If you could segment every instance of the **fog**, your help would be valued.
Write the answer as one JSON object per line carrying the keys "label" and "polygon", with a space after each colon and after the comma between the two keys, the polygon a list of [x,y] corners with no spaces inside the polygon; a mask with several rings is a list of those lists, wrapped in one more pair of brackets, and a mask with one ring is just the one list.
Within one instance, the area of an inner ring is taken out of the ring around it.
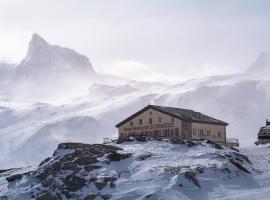
{"label": "fog", "polygon": [[[25,55],[28,41],[34,32],[38,32],[51,43],[73,48],[89,57],[93,64],[96,71],[113,73],[120,76],[133,77],[139,80],[159,81],[173,83],[201,76],[216,75],[243,72],[248,66],[261,52],[270,50],[269,43],[270,28],[268,24],[270,19],[269,9],[269,1],[265,0],[253,1],[248,0],[232,1],[217,0],[213,2],[208,0],[202,2],[197,0],[185,1],[170,0],[166,1],[133,1],[129,0],[105,1],[86,1],[82,0],[76,1],[68,0],[52,1],[28,0],[27,3],[18,0],[0,1],[0,61],[19,63]],[[128,62],[133,62],[132,66],[128,65],[129,73],[122,73],[122,64]],[[151,72],[141,77],[147,68]]]}

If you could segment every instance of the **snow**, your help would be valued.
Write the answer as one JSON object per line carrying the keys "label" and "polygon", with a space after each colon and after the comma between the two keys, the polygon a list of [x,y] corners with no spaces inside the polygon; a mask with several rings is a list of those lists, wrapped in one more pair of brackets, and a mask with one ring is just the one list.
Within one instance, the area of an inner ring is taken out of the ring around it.
{"label": "snow", "polygon": [[[224,150],[217,150],[200,146],[192,148],[189,148],[182,145],[175,145],[165,142],[159,142],[153,141],[146,145],[139,142],[133,144],[127,143],[118,147],[124,148],[125,152],[133,152],[133,161],[125,160],[120,163],[114,163],[113,167],[122,169],[124,171],[132,171],[132,174],[128,174],[122,178],[117,183],[116,190],[112,199],[142,199],[151,193],[150,199],[225,199],[241,199],[245,200],[250,199],[268,199],[270,192],[270,183],[269,179],[270,175],[269,158],[270,149],[267,147],[252,147],[240,149],[252,160],[255,170],[253,175],[236,174],[234,175],[224,176],[217,171],[213,171],[209,166],[217,165],[220,167],[228,165],[212,157],[211,153],[219,152]],[[202,188],[197,188],[184,178],[177,174],[172,174],[164,171],[164,167],[169,166],[187,166],[191,167],[200,166],[206,167],[206,172],[197,176]],[[136,159],[141,155],[149,152],[153,156],[143,161]],[[265,152],[262,157],[261,150]],[[180,183],[183,187],[178,187]]]}
{"label": "snow", "polygon": [[[254,72],[221,76],[202,77],[174,85],[168,85],[160,83],[133,81],[107,74],[100,74],[96,72],[88,58],[70,49],[52,45],[47,42],[37,34],[34,34],[30,42],[26,58],[17,66],[5,64],[0,66],[0,72],[5,71],[5,76],[0,75],[0,148],[1,152],[0,159],[0,168],[23,166],[36,163],[49,156],[58,143],[70,140],[75,141],[84,141],[90,143],[102,142],[103,138],[116,136],[118,130],[113,126],[125,118],[149,104],[177,107],[190,109],[200,112],[229,123],[227,130],[227,137],[239,138],[241,147],[253,144],[256,139],[259,129],[264,123],[265,119],[270,117],[266,111],[270,109],[269,73],[260,74]],[[256,61],[257,72],[268,67],[268,54],[264,53]]]}
{"label": "snow", "polygon": [[[172,144],[167,141],[150,141],[146,143],[142,142],[127,142],[116,145],[124,150],[119,153],[133,153],[131,157],[117,162],[112,162],[108,165],[104,164],[102,168],[92,171],[90,175],[96,175],[98,180],[102,180],[104,176],[109,174],[117,176],[121,176],[115,181],[116,187],[112,188],[107,185],[100,191],[98,191],[93,182],[81,190],[77,194],[89,194],[90,192],[100,192],[110,194],[112,199],[122,200],[127,199],[163,199],[174,200],[178,199],[189,200],[205,200],[209,199],[230,200],[234,199],[241,200],[256,199],[265,200],[269,199],[270,191],[270,168],[269,164],[270,152],[270,148],[266,145],[260,146],[240,148],[240,152],[247,156],[253,164],[252,166],[245,165],[253,174],[243,172],[227,161],[216,156],[229,154],[232,150],[226,149],[221,150],[202,145],[191,147],[187,147],[186,145]],[[7,189],[7,183],[0,175],[0,194],[17,197],[21,193],[27,193],[22,188],[26,189],[32,180],[22,180],[14,183],[18,185],[9,185],[10,190]],[[197,173],[196,177],[201,187],[196,186],[184,176],[185,172],[191,169],[195,170],[199,168],[202,169],[202,173]],[[229,169],[229,173],[221,170],[225,168]],[[5,173],[19,173],[15,170],[12,172]]]}

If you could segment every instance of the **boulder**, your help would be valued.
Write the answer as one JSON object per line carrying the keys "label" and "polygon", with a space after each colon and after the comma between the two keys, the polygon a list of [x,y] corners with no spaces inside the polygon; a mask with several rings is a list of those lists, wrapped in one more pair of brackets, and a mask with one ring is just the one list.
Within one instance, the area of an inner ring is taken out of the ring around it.
{"label": "boulder", "polygon": [[36,200],[53,200],[57,199],[53,197],[50,193],[46,192],[42,194],[37,197],[36,196]]}
{"label": "boulder", "polygon": [[98,190],[102,190],[107,184],[106,182],[102,181],[95,181],[94,183],[96,187]]}
{"label": "boulder", "polygon": [[102,199],[103,197],[103,200],[108,200],[111,196],[108,194],[105,193],[100,195]]}
{"label": "boulder", "polygon": [[198,180],[195,178],[195,174],[191,171],[186,171],[184,174],[185,178],[187,179],[195,185],[200,188],[201,188],[201,187]]}
{"label": "boulder", "polygon": [[131,155],[132,154],[120,154],[116,152],[114,152],[110,153],[107,157],[110,161],[119,161],[123,159],[129,158]]}
{"label": "boulder", "polygon": [[22,174],[16,174],[11,176],[10,176],[5,179],[9,182],[11,182],[16,180],[20,180],[23,176]]}
{"label": "boulder", "polygon": [[69,175],[67,176],[66,176],[64,180],[64,184],[66,185],[68,190],[71,191],[76,191],[82,188],[86,185],[86,180],[82,178],[75,175]]}
{"label": "boulder", "polygon": [[97,196],[98,198],[99,194],[97,193],[91,193],[89,194],[85,197],[84,198],[83,200],[95,200]]}
{"label": "boulder", "polygon": [[229,159],[232,164],[242,171],[246,172],[247,173],[251,174],[252,173],[248,170],[242,165],[238,162],[233,159]]}

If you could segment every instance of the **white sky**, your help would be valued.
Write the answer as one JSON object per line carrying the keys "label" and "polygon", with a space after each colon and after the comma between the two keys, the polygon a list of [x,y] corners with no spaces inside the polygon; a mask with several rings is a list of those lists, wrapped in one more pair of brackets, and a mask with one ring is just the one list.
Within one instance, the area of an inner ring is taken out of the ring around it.
{"label": "white sky", "polygon": [[190,78],[201,76],[239,72],[243,71],[262,51],[270,51],[270,1],[266,0],[196,0],[161,0],[42,0],[0,0],[0,62],[20,62],[26,54],[27,46],[32,34],[36,32],[50,43],[71,48],[89,57],[96,70],[135,79],[170,82],[178,82]]}

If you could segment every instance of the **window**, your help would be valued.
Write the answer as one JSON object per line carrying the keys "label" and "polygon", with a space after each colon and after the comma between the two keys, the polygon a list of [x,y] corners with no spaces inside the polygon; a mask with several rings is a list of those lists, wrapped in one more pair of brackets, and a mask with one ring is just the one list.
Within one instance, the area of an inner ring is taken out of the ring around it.
{"label": "window", "polygon": [[133,126],[133,121],[130,121],[130,126]]}
{"label": "window", "polygon": [[139,125],[142,125],[142,119],[139,119]]}
{"label": "window", "polygon": [[179,129],[177,128],[175,128],[175,136],[178,137],[179,135]]}
{"label": "window", "polygon": [[221,135],[221,132],[219,130],[218,132],[218,136],[220,139]]}
{"label": "window", "polygon": [[196,129],[193,129],[193,136],[196,136]]}
{"label": "window", "polygon": [[205,130],[201,129],[199,131],[199,136],[202,137],[204,136],[204,131]]}
{"label": "window", "polygon": [[161,122],[161,117],[159,117],[159,122]]}
{"label": "window", "polygon": [[210,137],[211,135],[211,134],[210,130],[207,130],[207,136]]}
{"label": "window", "polygon": [[152,112],[150,110],[149,114],[152,115]]}
{"label": "window", "polygon": [[174,120],[174,117],[171,117],[171,121],[173,124]]}
{"label": "window", "polygon": [[152,124],[152,118],[149,118],[149,124]]}

